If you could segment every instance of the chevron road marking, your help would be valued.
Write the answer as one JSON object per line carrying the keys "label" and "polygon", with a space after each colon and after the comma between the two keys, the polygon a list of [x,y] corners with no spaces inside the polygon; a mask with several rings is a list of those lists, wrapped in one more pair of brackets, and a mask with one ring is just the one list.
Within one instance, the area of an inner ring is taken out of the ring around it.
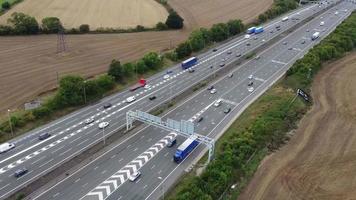
{"label": "chevron road marking", "polygon": [[104,200],[108,197],[128,179],[130,175],[138,170],[143,166],[161,150],[178,134],[175,133],[170,133],[146,151],[140,155],[135,159],[122,168],[100,184],[80,199],[85,200]]}

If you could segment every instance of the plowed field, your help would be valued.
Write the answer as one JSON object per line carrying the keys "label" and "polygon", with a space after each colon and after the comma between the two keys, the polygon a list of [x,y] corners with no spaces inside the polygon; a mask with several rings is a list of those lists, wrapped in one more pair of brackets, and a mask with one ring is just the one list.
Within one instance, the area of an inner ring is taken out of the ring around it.
{"label": "plowed field", "polygon": [[312,93],[315,103],[312,109],[304,118],[301,122],[294,136],[286,146],[276,153],[271,155],[263,161],[251,182],[240,197],[241,200],[255,200],[259,199],[288,200],[310,199],[327,200],[337,200],[356,199],[356,103],[356,52],[341,60],[333,63],[324,68],[317,76],[312,87]]}
{"label": "plowed field", "polygon": [[7,108],[13,108],[21,105],[26,101],[32,100],[39,94],[56,87],[56,71],[61,75],[71,73],[81,74],[87,77],[102,73],[106,71],[111,60],[115,58],[124,61],[130,61],[140,58],[145,52],[152,51],[163,51],[173,47],[187,38],[192,29],[202,26],[209,26],[214,23],[227,21],[234,18],[244,19],[246,21],[252,19],[267,9],[272,4],[272,0],[241,0],[237,1],[229,0],[200,0],[196,1],[178,0],[170,0],[171,4],[178,13],[184,17],[186,26],[183,30],[178,31],[156,32],[148,32],[128,34],[66,35],[66,40],[67,52],[64,54],[56,55],[57,36],[53,35],[26,36],[16,37],[0,37],[0,112],[6,111]]}

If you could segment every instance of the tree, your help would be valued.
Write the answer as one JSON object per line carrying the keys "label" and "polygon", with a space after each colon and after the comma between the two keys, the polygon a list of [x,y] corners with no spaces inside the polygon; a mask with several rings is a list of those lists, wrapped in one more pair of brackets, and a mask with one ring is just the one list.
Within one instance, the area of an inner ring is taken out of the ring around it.
{"label": "tree", "polygon": [[198,51],[204,48],[205,46],[205,41],[203,33],[199,30],[196,30],[191,33],[189,38],[189,42],[191,46],[192,51]]}
{"label": "tree", "polygon": [[12,27],[10,26],[4,25],[0,25],[0,35],[9,35],[13,33],[14,31]]}
{"label": "tree", "polygon": [[213,41],[219,42],[224,40],[228,38],[229,36],[229,29],[227,25],[223,23],[217,23],[219,24],[214,24],[210,30]]}
{"label": "tree", "polygon": [[128,77],[132,76],[132,75],[135,71],[135,65],[131,63],[126,63],[122,65],[122,69],[123,75],[124,77]]}
{"label": "tree", "polygon": [[6,1],[1,4],[3,5],[1,5],[4,10],[6,10],[10,9],[11,6],[9,2],[7,1]]}
{"label": "tree", "polygon": [[227,24],[227,27],[228,25],[230,35],[235,35],[241,33],[243,30],[244,26],[241,20],[229,20]]}
{"label": "tree", "polygon": [[42,20],[42,30],[46,33],[57,33],[62,30],[63,30],[63,27],[59,19],[60,18],[54,17],[47,17],[43,19]]}
{"label": "tree", "polygon": [[115,78],[109,75],[103,75],[99,76],[96,80],[96,81],[99,87],[103,92],[108,91],[114,88],[115,84]]}
{"label": "tree", "polygon": [[185,43],[181,43],[175,50],[175,51],[177,55],[178,59],[181,59],[187,56],[191,55],[192,51],[192,49],[189,42],[183,42]]}
{"label": "tree", "polygon": [[137,73],[141,74],[145,73],[148,69],[148,68],[143,60],[142,59],[140,60],[136,63],[136,67]]}
{"label": "tree", "polygon": [[84,102],[83,90],[83,86],[84,80],[82,77],[73,75],[69,75],[62,78],[61,78],[57,95],[58,101],[62,106],[66,106],[79,105]]}
{"label": "tree", "polygon": [[141,32],[145,30],[145,27],[141,25],[137,25],[136,27],[136,31]]}
{"label": "tree", "polygon": [[23,13],[20,13],[14,12],[8,20],[8,21],[14,28],[15,33],[20,34],[35,34],[39,32],[39,27],[38,23],[35,18],[30,16]]}
{"label": "tree", "polygon": [[167,18],[166,22],[165,24],[170,28],[175,29],[179,29],[183,28],[183,23],[184,19],[181,17],[175,12],[171,12]]}
{"label": "tree", "polygon": [[123,75],[122,69],[120,61],[118,61],[114,59],[111,63],[109,67],[108,74],[109,75],[115,78],[116,81],[122,81]]}
{"label": "tree", "polygon": [[79,31],[82,33],[88,33],[90,30],[90,26],[87,24],[83,24],[79,26]]}
{"label": "tree", "polygon": [[150,53],[146,53],[142,59],[145,64],[148,68],[153,69],[160,67],[162,63],[162,58],[157,54],[159,53],[153,52],[148,52]]}

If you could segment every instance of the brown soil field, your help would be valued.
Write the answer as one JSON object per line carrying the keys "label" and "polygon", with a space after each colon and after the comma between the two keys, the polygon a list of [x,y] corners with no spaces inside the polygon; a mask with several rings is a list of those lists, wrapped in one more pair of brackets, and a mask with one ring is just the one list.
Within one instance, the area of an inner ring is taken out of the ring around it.
{"label": "brown soil field", "polygon": [[[12,37],[0,37],[0,112],[4,112],[8,108],[20,107],[25,102],[35,99],[40,94],[56,87],[56,71],[61,75],[66,74],[78,74],[88,77],[106,72],[109,64],[114,58],[124,62],[138,59],[145,53],[149,51],[156,51],[161,52],[166,50],[172,48],[187,38],[192,29],[202,26],[208,26],[218,22],[225,22],[233,18],[243,19],[245,22],[254,18],[267,9],[272,4],[272,0],[259,0],[258,2],[253,0],[241,0],[234,2],[230,0],[208,0],[200,3],[205,6],[198,12],[193,11],[198,7],[198,3],[191,6],[185,1],[171,0],[172,5],[177,12],[185,18],[185,28],[179,31],[147,32],[124,34],[69,35],[66,35],[66,39],[67,52],[63,54],[56,54],[57,41],[57,36],[53,35],[24,36]],[[214,19],[204,21],[211,13]],[[251,3],[254,7],[248,7]],[[206,4],[211,5],[208,8]]]}
{"label": "brown soil field", "polygon": [[0,23],[4,24],[13,12],[22,12],[35,17],[39,22],[46,17],[58,17],[66,28],[78,27],[82,24],[89,24],[92,29],[96,29],[101,27],[124,28],[136,27],[138,25],[142,25],[146,27],[153,27],[160,21],[164,22],[168,15],[166,9],[154,0],[79,0],[75,1],[71,0],[24,0],[24,2],[20,3],[8,12],[0,17]]}
{"label": "brown soil field", "polygon": [[356,96],[356,52],[342,59],[327,66],[316,76],[312,89],[312,95],[314,99],[314,104],[312,109],[302,120],[291,141],[277,152],[265,158],[249,184],[242,194],[239,199],[244,200],[267,199],[280,200],[284,199],[294,200],[305,199],[346,200],[356,199]]}

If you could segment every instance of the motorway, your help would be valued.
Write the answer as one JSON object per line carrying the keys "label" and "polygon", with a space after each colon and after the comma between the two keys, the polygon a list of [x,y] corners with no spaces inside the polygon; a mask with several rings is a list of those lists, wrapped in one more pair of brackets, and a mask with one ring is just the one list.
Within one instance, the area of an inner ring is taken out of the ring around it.
{"label": "motorway", "polygon": [[[5,198],[19,189],[27,185],[95,144],[124,127],[125,123],[125,113],[129,110],[134,110],[149,111],[183,92],[189,87],[199,82],[219,70],[218,65],[222,62],[228,64],[233,62],[237,59],[235,55],[240,54],[243,56],[259,47],[288,29],[294,26],[299,21],[295,20],[289,20],[286,22],[281,22],[281,18],[279,18],[265,25],[265,33],[259,35],[257,40],[252,38],[246,39],[242,36],[234,39],[217,47],[217,52],[208,51],[198,56],[199,60],[199,64],[194,67],[196,72],[190,73],[186,70],[181,70],[179,65],[174,66],[169,70],[173,71],[170,78],[166,80],[162,78],[165,72],[160,73],[149,78],[147,83],[151,85],[150,89],[140,89],[134,92],[126,91],[107,97],[97,104],[88,106],[76,112],[55,121],[45,126],[32,131],[19,138],[15,138],[12,142],[16,143],[16,148],[6,153],[0,155],[0,198]],[[300,18],[299,22],[317,12],[325,8],[325,6],[310,5],[301,8],[289,14]],[[17,179],[12,176],[16,170],[25,167],[30,171],[24,176]],[[44,132],[52,133],[52,137],[43,141],[38,141],[38,135]],[[110,122],[109,126],[103,132],[97,127],[99,123],[104,121]],[[129,104],[125,102],[126,98],[131,96],[136,96],[136,101]],[[94,123],[87,125],[83,121],[90,117],[96,118]],[[112,107],[104,110],[101,106],[107,102],[112,103]],[[281,26],[281,31],[275,31],[271,34],[269,30],[274,30],[277,24]],[[153,95],[157,96],[156,100],[151,101],[147,98]],[[229,55],[226,53],[231,50],[235,53]],[[248,47],[246,43],[252,44]],[[188,116],[182,116],[183,119]]]}
{"label": "motorway", "polygon": [[[168,187],[177,180],[191,163],[205,151],[204,146],[200,145],[185,161],[178,165],[171,161],[175,148],[160,147],[159,143],[164,143],[168,133],[153,127],[145,126],[144,128],[124,138],[114,145],[109,150],[75,172],[43,192],[39,192],[33,199],[137,199],[157,199],[164,191]],[[260,58],[251,60],[233,69],[233,78],[223,77],[213,83],[217,90],[217,94],[211,94],[204,88],[167,113],[164,118],[191,120],[204,115],[204,120],[196,125],[196,132],[216,139],[230,123],[251,103],[283,75],[290,66],[320,40],[310,41],[311,35],[316,31],[321,31],[321,37],[325,37],[329,33],[350,14],[355,5],[347,2],[343,2],[336,6],[339,11],[339,15],[334,15],[336,8],[332,8],[310,22],[305,24],[281,40],[259,54]],[[250,40],[251,46],[261,43],[262,39],[268,40],[273,34],[268,31],[258,36],[258,40]],[[142,172],[142,176],[134,183],[127,181],[127,176],[137,169]],[[233,64],[234,55],[243,51],[247,46],[243,43],[232,49],[233,53],[229,62]],[[251,93],[247,88],[249,74],[254,74],[254,89]],[[178,80],[173,79],[160,88],[168,88],[172,90],[177,86]],[[204,72],[204,66],[210,71],[209,65],[197,65],[195,73],[187,74],[191,76]],[[223,99],[223,105],[216,107],[211,105],[218,99]],[[228,107],[233,108],[229,114],[224,114],[223,110]],[[179,136],[177,146],[182,143],[184,139]],[[128,108],[133,110],[142,108],[133,106]],[[321,21],[325,22],[324,27],[319,25]],[[305,12],[313,10],[310,8]]]}

